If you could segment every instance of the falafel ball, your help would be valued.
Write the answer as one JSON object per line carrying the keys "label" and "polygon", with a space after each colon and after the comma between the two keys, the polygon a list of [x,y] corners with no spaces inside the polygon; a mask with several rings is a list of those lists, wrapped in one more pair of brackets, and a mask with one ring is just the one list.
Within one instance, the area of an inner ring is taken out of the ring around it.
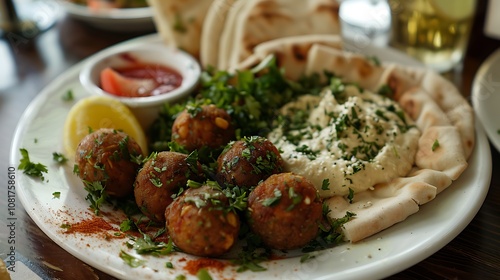
{"label": "falafel ball", "polygon": [[266,179],[273,174],[282,172],[284,167],[284,163],[278,150],[273,143],[263,137],[253,136],[251,137],[245,137],[240,140],[229,143],[217,160],[217,172],[216,176],[217,180],[220,184],[230,185],[234,185],[242,187],[249,187],[256,186],[262,180]]}
{"label": "falafel ball", "polygon": [[279,173],[271,176],[260,184],[249,194],[247,211],[251,230],[256,234],[262,238],[263,243],[272,248],[282,250],[301,248],[317,236],[320,224],[322,220],[322,202],[315,186],[302,176],[291,173]]}
{"label": "falafel ball", "polygon": [[75,158],[75,162],[78,167],[78,176],[85,182],[89,183],[100,182],[108,195],[116,197],[124,197],[132,193],[135,177],[140,166],[137,160],[142,154],[142,150],[136,141],[127,134],[123,132],[112,129],[102,128],[91,133],[82,139],[77,148]]}
{"label": "falafel ball", "polygon": [[226,111],[212,104],[210,105],[204,105],[200,107],[190,107],[186,109],[177,116],[172,127],[172,141],[176,142],[190,152],[205,147],[212,149],[217,149],[222,147],[235,138],[235,130],[231,122],[231,117]]}
{"label": "falafel ball", "polygon": [[207,185],[204,185],[199,188],[191,188],[187,190],[172,203],[168,206],[165,212],[167,232],[177,247],[187,253],[198,256],[211,257],[219,256],[229,251],[237,239],[240,226],[239,216],[235,212],[228,210],[229,202],[227,198],[222,192]]}
{"label": "falafel ball", "polygon": [[200,163],[190,160],[187,155],[175,152],[166,151],[157,153],[151,155],[137,175],[134,185],[134,192],[136,203],[145,216],[156,222],[165,223],[165,209],[173,200],[173,195],[177,194],[182,187],[185,187],[189,179],[197,181],[202,180],[203,176],[203,172]]}

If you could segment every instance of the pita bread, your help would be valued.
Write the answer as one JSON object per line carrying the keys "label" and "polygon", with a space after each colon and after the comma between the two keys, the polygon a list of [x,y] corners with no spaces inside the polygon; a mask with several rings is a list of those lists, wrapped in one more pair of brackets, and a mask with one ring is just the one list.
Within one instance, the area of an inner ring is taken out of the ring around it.
{"label": "pita bread", "polygon": [[307,1],[299,0],[252,0],[246,1],[246,5],[236,13],[235,19],[228,18],[225,28],[231,30],[230,32],[222,31],[227,34],[233,34],[230,36],[222,36],[220,46],[232,46],[226,50],[221,49],[219,53],[219,69],[225,69],[234,68],[253,53],[254,47],[264,42],[279,38],[298,35],[313,34],[339,34],[340,32],[338,13],[339,3],[335,0],[311,0]]}
{"label": "pita bread", "polygon": [[354,82],[360,85],[360,86],[373,92],[377,92],[380,87],[380,80],[385,70],[382,66],[377,65],[363,57],[355,54],[347,53],[342,50],[322,45],[316,45],[310,48],[310,51],[308,55],[307,66],[305,71],[306,75],[310,75],[313,73],[323,73],[324,70],[328,70],[338,75],[342,76],[343,80],[347,82]]}
{"label": "pita bread", "polygon": [[225,22],[224,26],[220,35],[219,43],[219,49],[217,57],[217,69],[227,69],[229,64],[228,61],[228,56],[227,54],[231,52],[234,47],[234,41],[236,26],[235,27],[236,21],[246,6],[248,6],[251,2],[256,0],[247,0],[241,1],[241,0],[235,2],[229,11]]}
{"label": "pita bread", "polygon": [[441,171],[448,175],[452,180],[456,180],[465,169],[467,164],[463,150],[462,144],[458,129],[453,126],[432,126],[425,130],[419,140],[419,146],[415,161],[416,165],[420,168],[425,169],[429,169]]}
{"label": "pita bread", "polygon": [[403,108],[416,123],[419,128],[424,131],[433,126],[451,126],[452,124],[445,113],[441,110],[439,106],[433,99],[429,98],[428,94],[420,87],[416,87],[407,91],[403,94],[399,100],[400,104]]}
{"label": "pita bread", "polygon": [[471,107],[467,101],[453,84],[437,73],[432,71],[424,71],[423,69],[407,68],[396,65],[389,65],[381,80],[382,84],[387,84],[393,90],[395,99],[399,100],[404,93],[408,91],[413,87],[420,86],[441,109],[454,126],[456,126],[460,134],[465,155],[467,159],[472,152],[475,143],[474,122],[474,113]]}
{"label": "pita bread", "polygon": [[198,59],[200,55],[200,46],[202,27],[207,12],[213,0],[185,0],[181,1],[171,0],[148,0],[149,5],[153,8],[153,16],[156,27],[160,35],[166,43],[184,50]]}
{"label": "pita bread", "polygon": [[[471,107],[452,84],[434,72],[418,68],[410,68],[393,64],[376,65],[362,55],[346,52],[319,44],[313,44],[305,57],[305,67],[299,67],[305,74],[322,73],[327,69],[347,82],[353,82],[368,90],[377,91],[383,85],[387,85],[392,89],[395,99],[412,119],[421,132],[413,169],[406,176],[394,179],[374,186],[369,190],[354,194],[353,204],[343,196],[334,196],[326,200],[331,210],[330,215],[334,218],[344,217],[346,210],[357,214],[353,219],[344,225],[343,232],[346,239],[355,242],[379,232],[405,219],[418,211],[420,206],[432,200],[462,174],[467,166],[467,160],[473,149],[475,136],[473,112]],[[277,45],[271,50],[279,56],[284,54],[293,55],[288,49],[299,48],[304,45],[304,41],[290,37],[286,44]]]}
{"label": "pita bread", "polygon": [[[203,67],[206,68],[210,66],[216,67],[218,64],[218,51],[220,47],[220,40],[221,34],[226,22],[226,19],[230,10],[233,9],[236,0],[214,0],[209,9],[206,15],[202,29],[201,38],[200,62]],[[239,1],[241,5],[246,1]]]}
{"label": "pita bread", "polygon": [[304,74],[309,51],[314,46],[327,46],[331,49],[336,49],[340,50],[342,47],[342,40],[340,36],[336,35],[330,35],[311,34],[307,35],[280,38],[265,42],[256,46],[254,49],[253,54],[243,61],[238,64],[234,69],[228,69],[232,71],[239,69],[248,69],[255,66],[271,54],[275,55],[277,65],[285,70],[285,77],[294,80],[298,79]]}

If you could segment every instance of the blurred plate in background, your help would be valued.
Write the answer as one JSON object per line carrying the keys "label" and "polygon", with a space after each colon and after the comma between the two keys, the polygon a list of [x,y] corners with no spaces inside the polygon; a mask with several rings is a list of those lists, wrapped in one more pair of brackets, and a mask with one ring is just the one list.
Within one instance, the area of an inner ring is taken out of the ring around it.
{"label": "blurred plate in background", "polygon": [[120,9],[116,8],[110,9],[94,10],[90,9],[86,6],[75,4],[71,2],[61,0],[59,2],[68,15],[74,18],[87,23],[92,26],[104,30],[120,32],[133,32],[154,31],[155,27],[154,25],[152,7],[134,8],[128,8]]}
{"label": "blurred plate in background", "polygon": [[499,152],[500,150],[500,114],[499,110],[500,106],[500,48],[486,59],[477,72],[473,82],[472,91],[472,103],[477,116],[481,122],[491,142]]}

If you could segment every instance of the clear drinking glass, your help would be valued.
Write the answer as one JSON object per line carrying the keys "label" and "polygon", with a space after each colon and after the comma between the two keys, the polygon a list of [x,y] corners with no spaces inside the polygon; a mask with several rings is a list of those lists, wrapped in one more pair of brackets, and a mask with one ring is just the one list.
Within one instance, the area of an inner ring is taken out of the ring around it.
{"label": "clear drinking glass", "polygon": [[431,68],[442,73],[461,67],[468,43],[471,28],[476,8],[476,0],[389,0],[392,13],[392,31],[390,43],[393,47],[397,48],[418,59]]}
{"label": "clear drinking glass", "polygon": [[347,40],[358,48],[362,48],[369,45],[382,46],[386,46],[388,43],[390,33],[391,19],[391,11],[387,1],[385,0],[342,0],[339,10],[339,14],[341,25],[341,30],[343,38]]}

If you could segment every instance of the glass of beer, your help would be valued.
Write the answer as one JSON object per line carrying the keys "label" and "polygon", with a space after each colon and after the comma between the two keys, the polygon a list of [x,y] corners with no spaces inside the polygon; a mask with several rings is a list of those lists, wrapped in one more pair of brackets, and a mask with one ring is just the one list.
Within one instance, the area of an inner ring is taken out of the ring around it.
{"label": "glass of beer", "polygon": [[444,73],[461,66],[468,43],[471,28],[476,8],[476,0],[389,0],[392,16],[392,30],[390,44],[394,47],[404,51],[408,54],[418,59],[431,68],[439,72]]}

